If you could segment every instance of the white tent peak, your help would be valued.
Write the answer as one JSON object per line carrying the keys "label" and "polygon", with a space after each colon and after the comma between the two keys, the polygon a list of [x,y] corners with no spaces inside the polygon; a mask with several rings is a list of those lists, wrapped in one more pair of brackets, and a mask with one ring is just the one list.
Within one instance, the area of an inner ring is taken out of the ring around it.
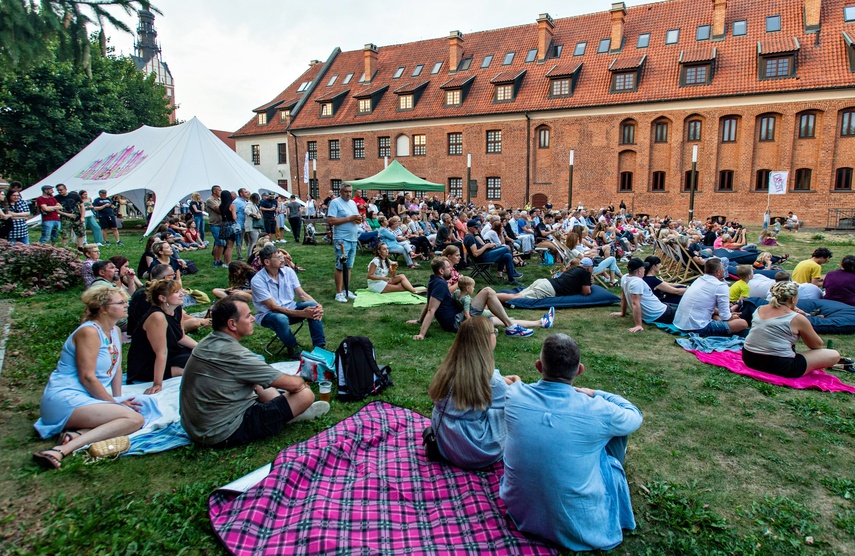
{"label": "white tent peak", "polygon": [[160,221],[183,199],[195,191],[200,191],[204,200],[210,196],[210,189],[214,184],[233,192],[242,187],[254,192],[268,190],[287,195],[291,194],[265,176],[233,151],[195,117],[185,123],[167,127],[144,126],[125,134],[102,133],[91,143],[56,171],[23,192],[25,199],[33,199],[41,195],[41,185],[64,183],[71,191],[87,190],[91,199],[97,198],[99,190],[105,189],[109,196],[121,194],[129,198],[140,210],[144,210],[145,189],[156,194],[156,202],[146,234],[152,233]]}

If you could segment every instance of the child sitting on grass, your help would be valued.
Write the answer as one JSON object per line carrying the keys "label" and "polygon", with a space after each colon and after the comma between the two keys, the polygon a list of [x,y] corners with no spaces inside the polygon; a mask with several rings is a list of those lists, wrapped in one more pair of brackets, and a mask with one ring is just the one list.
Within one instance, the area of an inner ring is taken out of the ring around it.
{"label": "child sitting on grass", "polygon": [[740,279],[731,285],[730,290],[729,301],[732,303],[742,302],[745,298],[749,297],[750,291],[748,283],[753,277],[754,273],[753,267],[750,265],[737,265],[737,275]]}
{"label": "child sitting on grass", "polygon": [[455,302],[462,308],[464,315],[464,320],[468,320],[474,316],[486,316],[488,319],[492,317],[492,313],[487,309],[480,311],[471,307],[471,299],[474,294],[475,286],[475,282],[473,278],[466,276],[461,276],[458,281],[458,288],[453,294]]}

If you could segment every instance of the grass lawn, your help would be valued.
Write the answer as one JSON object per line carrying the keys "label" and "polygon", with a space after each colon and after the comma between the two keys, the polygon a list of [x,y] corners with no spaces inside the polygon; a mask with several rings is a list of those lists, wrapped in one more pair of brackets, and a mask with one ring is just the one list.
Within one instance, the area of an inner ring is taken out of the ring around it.
{"label": "grass lawn", "polygon": [[[676,345],[673,337],[651,326],[636,335],[627,332],[632,320],[609,317],[612,307],[557,311],[556,328],[579,341],[586,370],[576,385],[613,391],[635,403],[644,412],[644,426],[630,438],[626,467],[639,528],[628,534],[616,554],[855,554],[855,395],[792,390],[768,385],[701,363]],[[31,452],[49,447],[31,428],[38,417],[40,396],[65,340],[80,321],[79,287],[71,291],[16,300],[0,391],[0,553],[223,553],[207,519],[207,498],[214,489],[272,460],[279,450],[307,438],[357,411],[364,403],[332,403],[332,412],[317,421],[296,424],[274,439],[224,451],[187,447],[161,454],[84,464],[81,457],[67,458],[61,472],[43,472],[32,463]],[[424,343],[411,340],[418,328],[403,323],[419,314],[418,306],[389,306],[360,310],[333,301],[332,247],[287,244],[296,262],[309,270],[299,275],[304,289],[326,307],[324,323],[331,350],[347,335],[365,335],[373,339],[380,363],[392,365],[395,385],[379,398],[429,416],[431,404],[426,392],[433,373],[454,340],[434,323]],[[496,364],[505,374],[518,374],[529,383],[539,378],[534,366],[545,331],[538,330],[531,339],[498,338]],[[842,256],[855,251],[852,237],[803,233],[782,235],[782,245],[772,252],[792,254],[787,270],[821,244],[830,247],[835,256],[823,271],[836,269]],[[227,270],[212,269],[209,251],[186,253],[202,271],[185,279],[185,286],[206,291],[226,285]],[[124,252],[134,267],[143,248],[131,231],[123,231]],[[259,353],[273,333],[259,326],[245,344]],[[369,255],[358,255],[354,271],[356,285],[363,288]],[[834,346],[849,356],[855,354],[855,338],[836,335]],[[532,262],[522,270],[527,284],[551,270]],[[413,283],[427,284],[430,265],[423,264],[420,270],[404,270]],[[539,319],[541,312],[514,310],[510,316]],[[116,246],[101,248],[105,258],[117,253]],[[840,373],[845,382],[855,383],[855,374]]]}

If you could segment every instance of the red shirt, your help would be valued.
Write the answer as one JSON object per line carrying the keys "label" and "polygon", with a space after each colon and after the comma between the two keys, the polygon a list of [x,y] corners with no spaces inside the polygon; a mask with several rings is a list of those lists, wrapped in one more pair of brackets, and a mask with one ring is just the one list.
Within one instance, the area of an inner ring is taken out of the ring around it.
{"label": "red shirt", "polygon": [[36,204],[42,215],[42,221],[60,221],[60,215],[58,211],[46,212],[41,211],[41,206],[55,206],[59,205],[58,201],[52,196],[39,196],[36,200]]}
{"label": "red shirt", "polygon": [[367,201],[363,198],[359,197],[355,197],[351,200],[353,200],[357,207],[359,213],[364,215],[367,211],[367,207],[368,205]]}

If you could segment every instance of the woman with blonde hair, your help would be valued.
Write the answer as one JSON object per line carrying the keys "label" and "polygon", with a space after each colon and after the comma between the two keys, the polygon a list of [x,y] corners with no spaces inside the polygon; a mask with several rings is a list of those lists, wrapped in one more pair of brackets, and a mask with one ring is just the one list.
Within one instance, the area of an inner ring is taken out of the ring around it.
{"label": "woman with blonde hair", "polygon": [[82,294],[81,299],[87,309],[82,324],[69,336],[64,345],[56,369],[51,374],[40,404],[40,418],[34,426],[42,439],[61,434],[58,444],[49,449],[33,454],[34,461],[44,468],[59,469],[63,458],[76,450],[94,442],[132,433],[144,425],[143,404],[132,397],[122,398],[121,338],[116,323],[127,316],[127,295],[121,290],[105,284],[92,286]]}
{"label": "woman with blonde hair", "polygon": [[509,385],[520,380],[518,376],[502,376],[495,367],[494,352],[498,331],[486,317],[475,317],[462,322],[450,351],[436,373],[429,387],[429,394],[434,403],[432,423],[441,455],[453,465],[468,469],[477,469],[491,465],[502,458],[507,431],[505,426],[504,411],[505,396]]}
{"label": "woman with blonde hair", "polygon": [[204,209],[205,207],[199,192],[195,192],[191,194],[191,200],[189,204],[189,209],[195,223],[197,231],[202,242],[204,242]]}
{"label": "woman with blonde hair", "polygon": [[[752,369],[788,378],[797,378],[813,370],[829,367],[842,361],[838,352],[830,349],[823,349],[823,340],[816,333],[807,317],[795,311],[798,298],[799,284],[791,281],[775,283],[770,290],[771,299],[768,305],[763,305],[755,311],[751,327],[742,351],[742,359],[746,366]],[[810,350],[796,354],[795,345],[800,337]]]}
{"label": "woman with blonde hair", "polygon": [[128,356],[128,383],[153,381],[153,386],[145,390],[144,394],[154,394],[160,391],[164,380],[181,375],[196,343],[194,339],[186,335],[182,326],[182,311],[175,310],[183,304],[184,292],[180,280],[152,280],[146,286],[146,298],[151,308],[141,319],[133,333]]}

